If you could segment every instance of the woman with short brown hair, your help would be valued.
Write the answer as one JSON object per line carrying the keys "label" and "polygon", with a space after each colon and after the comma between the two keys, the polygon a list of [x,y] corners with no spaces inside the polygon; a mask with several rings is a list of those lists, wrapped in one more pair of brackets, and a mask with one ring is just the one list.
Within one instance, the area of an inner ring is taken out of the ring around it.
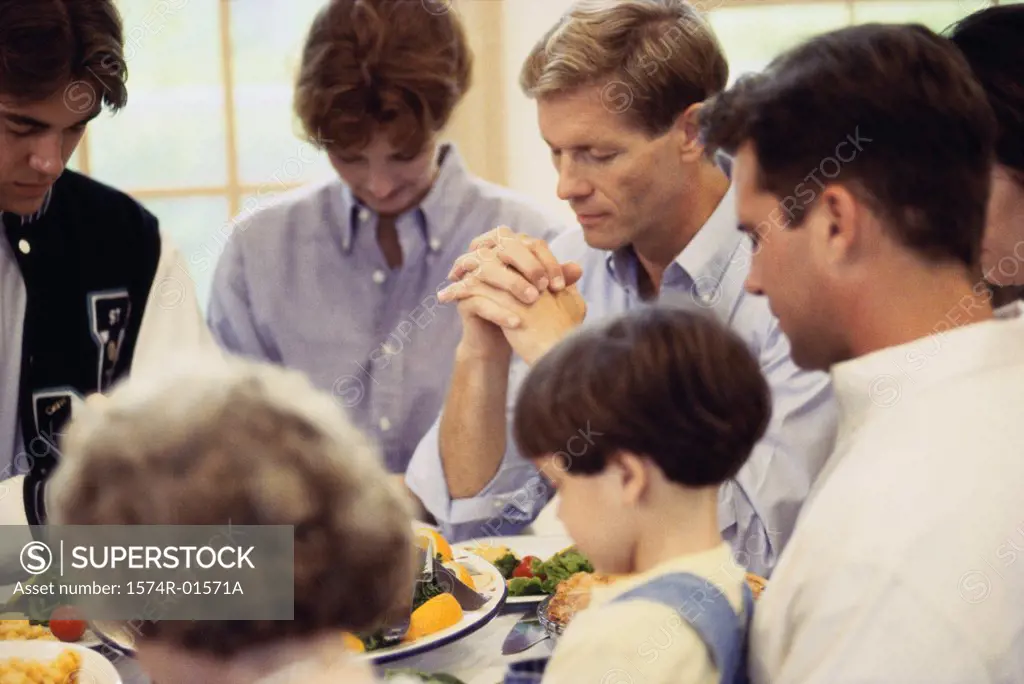
{"label": "woman with short brown hair", "polygon": [[475,237],[500,225],[511,225],[519,232],[550,240],[560,228],[526,199],[474,176],[464,165],[454,144],[441,142],[445,127],[470,84],[472,57],[457,13],[403,0],[331,0],[315,19],[306,40],[296,87],[295,110],[310,140],[326,151],[339,177],[301,190],[273,206],[243,219],[226,247],[215,274],[208,319],[215,334],[227,349],[303,370],[321,388],[333,392],[359,425],[380,442],[388,469],[402,474],[417,444],[438,415],[462,327],[455,306],[437,306],[436,292],[445,285],[451,265]]}

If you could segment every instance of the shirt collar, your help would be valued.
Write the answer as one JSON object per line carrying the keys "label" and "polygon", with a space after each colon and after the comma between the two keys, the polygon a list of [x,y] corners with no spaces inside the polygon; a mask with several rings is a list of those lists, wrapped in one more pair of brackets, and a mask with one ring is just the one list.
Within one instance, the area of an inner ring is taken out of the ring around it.
{"label": "shirt collar", "polygon": [[[694,237],[674,260],[688,279],[688,284],[701,299],[707,302],[722,302],[726,289],[730,290],[729,307],[743,287],[729,288],[725,281],[730,265],[738,261],[742,235],[737,229],[737,220],[734,189],[731,185],[714,211]],[[613,277],[622,285],[631,288],[635,286],[638,263],[631,246],[610,253],[607,260],[608,267]],[[671,266],[665,272],[666,284],[671,284],[674,275]]]}
{"label": "shirt collar", "polygon": [[840,412],[838,442],[844,442],[866,422],[939,385],[959,377],[1020,363],[1022,341],[1024,337],[1024,316],[1021,311],[1001,310],[998,318],[937,332],[901,345],[890,347],[834,365],[831,370],[832,382]]}
{"label": "shirt collar", "polygon": [[[437,177],[425,197],[419,204],[398,217],[400,222],[404,216],[411,216],[419,223],[430,251],[441,251],[452,232],[459,227],[452,221],[454,205],[465,197],[473,179],[467,170],[455,144],[445,143],[439,147],[440,163]],[[343,184],[343,190],[350,206],[350,213],[342,227],[342,246],[349,253],[353,247],[355,226],[368,222],[376,214],[356,198],[349,187]]]}
{"label": "shirt collar", "polygon": [[[53,191],[52,186],[47,192],[42,205],[40,209],[31,215],[24,216],[20,216],[21,222],[21,225],[27,225],[39,220],[47,211],[51,202]],[[0,209],[0,226],[2,226],[4,219],[7,214]],[[11,213],[10,216],[19,216],[15,214]]]}

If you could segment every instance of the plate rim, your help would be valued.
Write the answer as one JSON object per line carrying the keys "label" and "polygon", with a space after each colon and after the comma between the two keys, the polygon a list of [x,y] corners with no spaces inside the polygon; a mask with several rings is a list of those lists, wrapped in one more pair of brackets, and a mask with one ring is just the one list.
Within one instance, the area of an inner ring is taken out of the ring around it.
{"label": "plate rim", "polygon": [[372,651],[361,654],[363,660],[374,665],[380,665],[415,656],[446,646],[474,633],[490,623],[501,611],[508,597],[508,590],[503,577],[495,566],[476,554],[466,553],[472,557],[473,561],[490,569],[495,578],[500,578],[501,593],[494,605],[473,622],[460,629],[433,640],[427,637],[419,642],[414,642],[405,646],[392,647],[378,651]]}
{"label": "plate rim", "polygon": [[95,650],[99,647],[104,647],[126,657],[133,658],[137,657],[137,652],[134,646],[134,639],[133,646],[127,646],[115,640],[102,630],[97,628],[97,622],[119,622],[117,621],[100,621],[87,621],[88,628],[98,639],[100,643],[88,648]]}

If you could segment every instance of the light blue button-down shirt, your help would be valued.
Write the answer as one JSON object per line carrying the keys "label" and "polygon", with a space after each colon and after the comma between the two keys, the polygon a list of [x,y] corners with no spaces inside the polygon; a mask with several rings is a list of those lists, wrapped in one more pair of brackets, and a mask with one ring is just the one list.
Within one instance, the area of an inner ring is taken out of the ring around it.
{"label": "light blue button-down shirt", "polygon": [[[767,433],[736,478],[721,488],[719,518],[724,537],[733,545],[737,561],[754,572],[767,577],[794,527],[799,509],[834,443],[837,415],[828,374],[801,370],[791,361],[789,346],[764,298],[748,294],[743,287],[750,263],[751,246],[738,230],[733,193],[731,189],[709,220],[665,272],[656,304],[708,309],[746,342],[771,386],[774,412]],[[551,488],[533,465],[516,452],[509,434],[509,447],[498,473],[478,497],[451,501],[447,491],[438,448],[438,420],[416,450],[406,476],[407,483],[455,540],[482,535],[515,534],[532,521],[552,496]],[[638,262],[629,248],[612,253],[587,247],[581,230],[566,231],[550,245],[559,262],[575,261],[582,266],[583,276],[577,287],[588,305],[585,324],[649,304],[641,299],[637,287]],[[510,369],[508,412],[510,426],[516,393],[529,368],[517,357]]]}
{"label": "light blue button-down shirt", "polygon": [[470,175],[454,146],[446,146],[436,182],[419,206],[399,215],[396,226],[404,261],[398,269],[389,269],[376,238],[377,215],[356,201],[348,187],[337,179],[302,189],[237,224],[217,264],[208,311],[209,324],[221,345],[234,352],[304,371],[318,388],[332,392],[360,427],[378,441],[391,472],[403,472],[418,443],[441,409],[462,328],[455,304],[438,305],[436,292],[447,285],[447,274],[473,238],[500,225],[515,226],[518,231],[551,240],[562,230],[558,222],[524,197]]}

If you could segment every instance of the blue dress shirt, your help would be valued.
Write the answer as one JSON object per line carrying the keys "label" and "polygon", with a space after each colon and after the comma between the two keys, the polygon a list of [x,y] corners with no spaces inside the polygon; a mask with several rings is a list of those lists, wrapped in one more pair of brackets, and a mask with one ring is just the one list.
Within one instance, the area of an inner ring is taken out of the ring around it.
{"label": "blue dress shirt", "polygon": [[441,410],[462,327],[455,304],[438,305],[436,293],[446,286],[449,270],[475,237],[502,224],[550,241],[562,230],[557,222],[524,197],[470,175],[453,145],[447,145],[435,184],[421,203],[397,218],[397,229],[404,263],[394,270],[387,265],[376,238],[377,215],[356,201],[348,187],[338,179],[301,189],[238,223],[217,264],[208,311],[209,324],[221,345],[235,353],[301,370],[321,389],[332,392],[355,422],[378,442],[390,471],[403,473],[415,447]]}
{"label": "blue dress shirt", "polygon": [[[731,188],[707,222],[665,272],[656,304],[709,310],[747,343],[770,384],[773,401],[773,416],[766,434],[736,478],[721,488],[719,519],[724,538],[732,544],[738,563],[767,578],[793,529],[800,508],[816,476],[831,451],[835,436],[837,415],[828,374],[801,370],[791,361],[789,345],[764,298],[751,295],[743,289],[751,258],[751,243],[738,231],[733,192]],[[516,533],[532,522],[553,495],[550,486],[536,468],[517,453],[509,433],[509,446],[498,473],[477,497],[452,501],[448,494],[438,448],[438,419],[416,449],[406,475],[406,482],[453,539]],[[640,298],[637,286],[638,261],[630,248],[612,252],[589,248],[580,229],[565,232],[550,245],[559,262],[574,260],[582,266],[583,276],[577,287],[588,305],[585,324],[649,304]],[[516,357],[510,369],[508,412],[510,426],[515,397],[528,369],[522,360]]]}

